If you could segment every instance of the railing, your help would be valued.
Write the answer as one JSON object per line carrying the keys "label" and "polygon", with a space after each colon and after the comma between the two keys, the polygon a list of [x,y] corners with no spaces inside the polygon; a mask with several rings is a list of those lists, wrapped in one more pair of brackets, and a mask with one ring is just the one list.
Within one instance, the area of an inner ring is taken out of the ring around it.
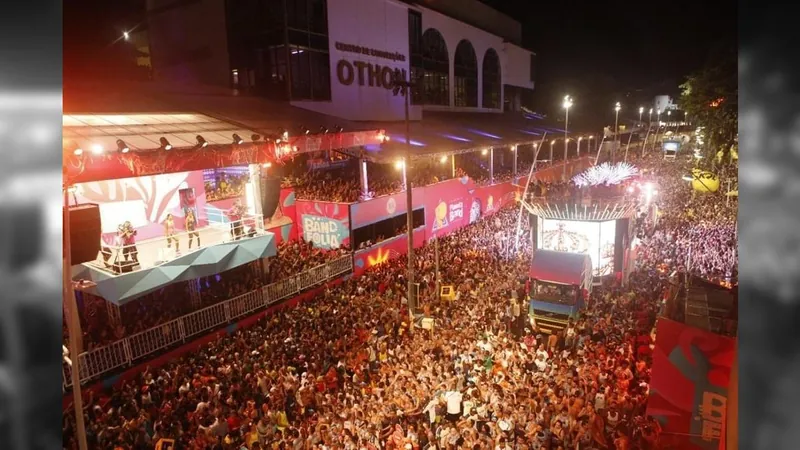
{"label": "railing", "polygon": [[[296,275],[206,308],[201,309],[161,325],[127,337],[108,345],[79,355],[80,378],[81,384],[94,379],[102,375],[132,364],[152,354],[184,342],[193,337],[246,316],[305,290],[353,271],[353,256],[348,254],[325,264],[318,266]],[[63,364],[64,389],[71,387],[71,367]]]}

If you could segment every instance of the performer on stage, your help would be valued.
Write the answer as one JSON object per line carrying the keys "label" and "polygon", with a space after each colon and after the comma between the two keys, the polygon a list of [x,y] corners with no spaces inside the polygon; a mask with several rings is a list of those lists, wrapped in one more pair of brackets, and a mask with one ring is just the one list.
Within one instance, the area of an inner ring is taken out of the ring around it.
{"label": "performer on stage", "polygon": [[242,207],[241,200],[237,199],[234,203],[233,207],[226,213],[231,221],[231,231],[233,239],[236,240],[240,239],[244,233],[243,228],[243,218],[246,212],[246,208]]}
{"label": "performer on stage", "polygon": [[192,247],[193,238],[197,238],[197,247],[200,248],[200,237],[198,232],[196,228],[197,226],[197,221],[194,214],[194,210],[190,208],[186,209],[185,222],[185,227],[188,233],[189,238],[188,247],[190,250]]}
{"label": "performer on stage", "polygon": [[176,253],[179,253],[179,241],[176,235],[173,214],[169,213],[166,218],[165,223],[164,221],[165,234],[167,242],[167,247],[171,248],[173,241],[175,244]]}
{"label": "performer on stage", "polygon": [[138,250],[135,244],[135,236],[137,235],[137,231],[132,226],[131,221],[127,221],[118,227],[119,236],[123,247],[122,252],[125,261],[132,261],[138,263]]}

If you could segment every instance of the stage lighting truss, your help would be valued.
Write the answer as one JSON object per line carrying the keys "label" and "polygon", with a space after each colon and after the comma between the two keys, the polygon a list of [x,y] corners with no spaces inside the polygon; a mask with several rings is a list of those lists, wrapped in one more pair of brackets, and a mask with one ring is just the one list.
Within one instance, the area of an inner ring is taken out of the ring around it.
{"label": "stage lighting truss", "polygon": [[522,201],[523,206],[530,213],[542,218],[546,219],[570,221],[604,221],[615,220],[633,217],[635,214],[638,206],[638,202],[634,200],[629,200],[618,199],[605,201],[601,200],[590,205],[576,203],[550,202],[545,200],[530,202],[526,200]]}
{"label": "stage lighting truss", "polygon": [[582,187],[605,185],[616,185],[639,174],[638,168],[626,162],[622,162],[614,164],[605,163],[591,167],[585,171],[575,176],[572,180],[577,186]]}

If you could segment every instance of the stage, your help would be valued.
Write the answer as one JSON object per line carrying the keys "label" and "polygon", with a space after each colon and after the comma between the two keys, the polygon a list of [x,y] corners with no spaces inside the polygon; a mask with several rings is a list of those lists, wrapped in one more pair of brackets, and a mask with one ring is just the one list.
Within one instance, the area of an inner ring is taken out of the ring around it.
{"label": "stage", "polygon": [[[276,236],[271,232],[245,223],[244,229],[251,232],[238,239],[233,239],[230,224],[216,223],[198,230],[201,246],[188,249],[188,233],[175,234],[180,246],[180,254],[169,248],[165,237],[153,238],[135,243],[139,256],[139,265],[126,265],[121,257],[117,263],[113,263],[122,250],[118,247],[111,248],[111,257],[105,260],[100,253],[97,260],[73,266],[72,279],[77,282],[84,280],[90,282],[84,290],[119,306],[175,282],[187,281],[220,273],[277,254]],[[274,220],[269,224],[273,227],[279,227],[279,221]]]}

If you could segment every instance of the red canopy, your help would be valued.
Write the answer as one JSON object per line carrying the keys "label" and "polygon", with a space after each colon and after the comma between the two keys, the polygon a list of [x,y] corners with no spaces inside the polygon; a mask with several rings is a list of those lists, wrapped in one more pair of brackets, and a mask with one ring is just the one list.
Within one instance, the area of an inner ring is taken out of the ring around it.
{"label": "red canopy", "polygon": [[547,282],[575,285],[581,285],[584,279],[584,272],[586,265],[588,255],[554,251],[546,250],[536,250],[530,268],[530,278],[537,280]]}

